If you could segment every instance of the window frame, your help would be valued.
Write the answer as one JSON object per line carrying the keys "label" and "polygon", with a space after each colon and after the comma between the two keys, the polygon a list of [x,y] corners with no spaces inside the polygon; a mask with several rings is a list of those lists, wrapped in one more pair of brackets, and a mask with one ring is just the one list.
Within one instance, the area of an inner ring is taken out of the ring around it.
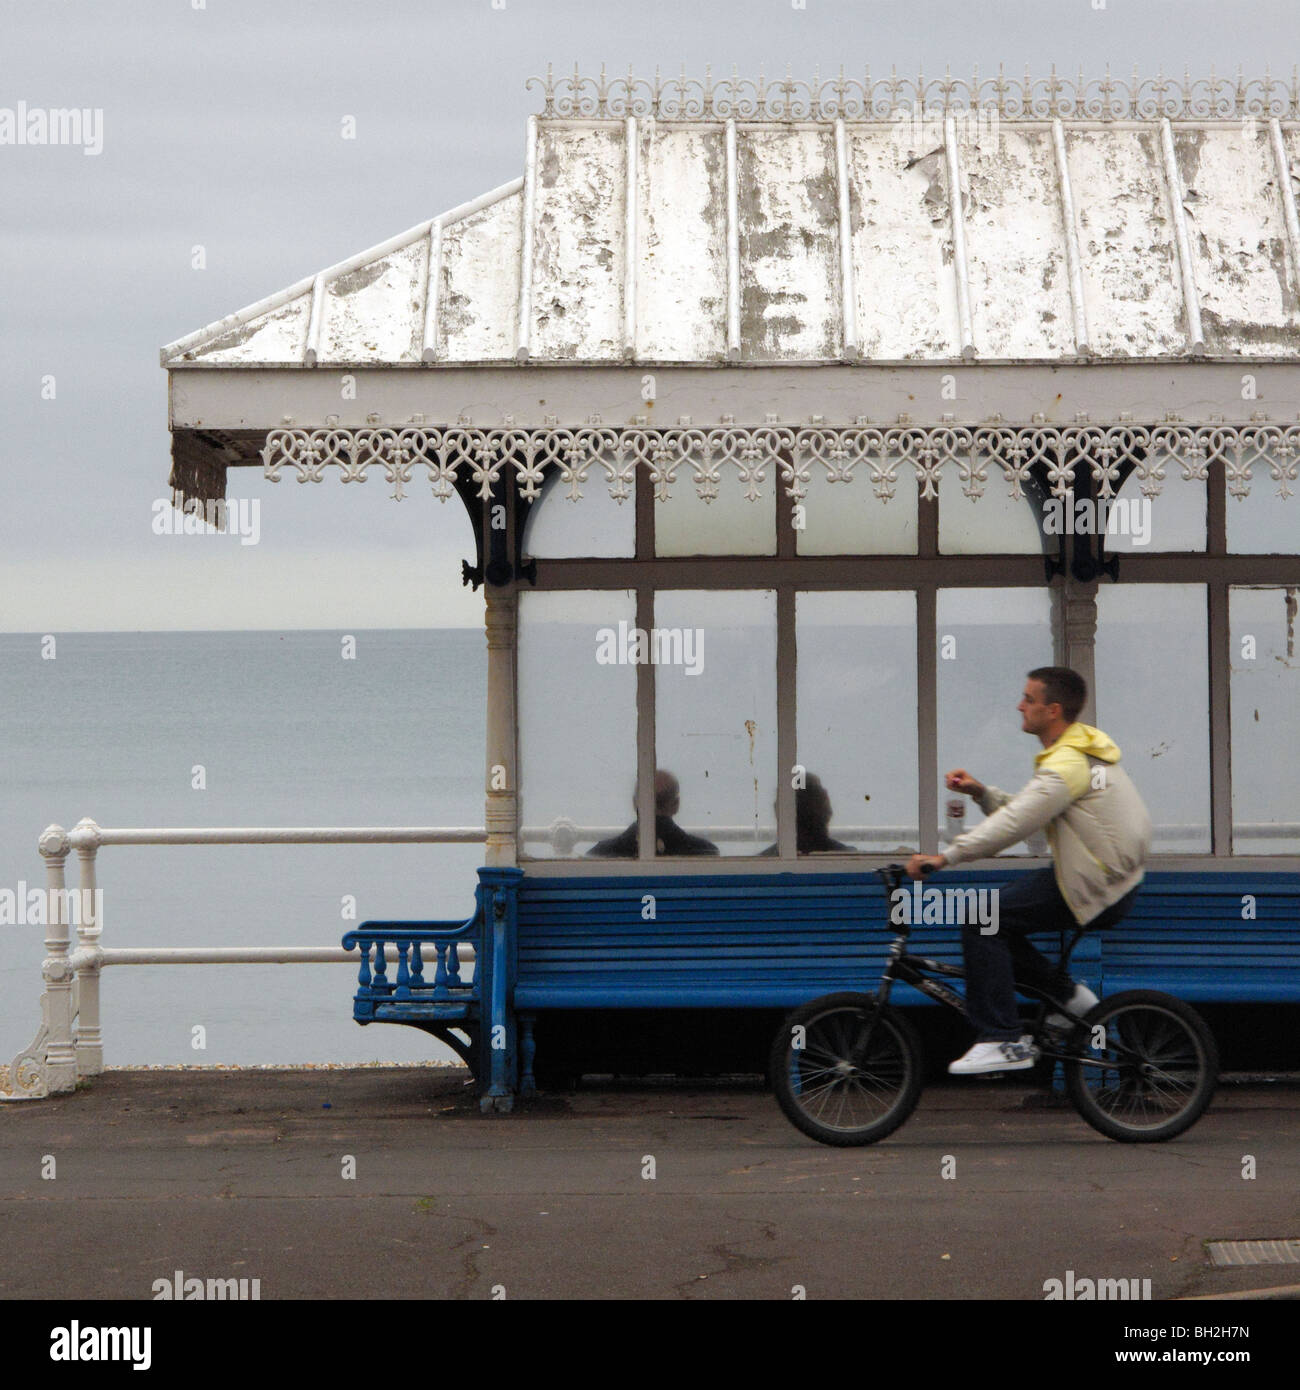
{"label": "window frame", "polygon": [[[775,490],[777,544],[775,556],[658,557],[654,552],[655,500],[649,470],[638,468],[634,479],[635,549],[633,559],[539,559],[535,584],[539,590],[631,588],[636,594],[637,625],[651,629],[656,589],[767,589],[777,593],[777,773],[797,763],[795,689],[795,594],[804,590],[911,590],[916,596],[918,746],[917,801],[921,853],[939,852],[940,800],[937,748],[937,594],[939,589],[1041,587],[1092,605],[1092,635],[1084,638],[1090,666],[1095,643],[1096,585],[1081,585],[1058,573],[1048,579],[1042,554],[942,554],[938,548],[939,499],[919,497],[916,554],[823,556],[797,555],[793,500],[779,484]],[[1152,867],[1176,868],[1212,865],[1300,870],[1300,854],[1235,855],[1232,844],[1229,589],[1241,585],[1300,585],[1300,554],[1231,554],[1227,546],[1227,477],[1223,462],[1213,459],[1208,465],[1206,547],[1203,551],[1120,554],[1121,584],[1203,583],[1207,606],[1211,847],[1208,853],[1152,856]],[[644,871],[651,863],[668,872],[701,871],[701,861],[655,856],[653,843],[655,750],[654,667],[637,667],[637,800],[640,857],[634,861],[591,861],[601,872]],[[794,795],[789,776],[778,775],[778,856],[764,867],[784,871],[834,871],[881,861],[879,853],[819,858],[795,855]],[[710,872],[756,872],[753,858],[709,858]],[[1065,602],[1052,603],[1052,651],[1065,649]],[[586,860],[528,860],[530,870],[545,865],[570,873]],[[1016,856],[1016,868],[1048,861]],[[1165,486],[1177,487],[1181,480],[1171,476]]]}

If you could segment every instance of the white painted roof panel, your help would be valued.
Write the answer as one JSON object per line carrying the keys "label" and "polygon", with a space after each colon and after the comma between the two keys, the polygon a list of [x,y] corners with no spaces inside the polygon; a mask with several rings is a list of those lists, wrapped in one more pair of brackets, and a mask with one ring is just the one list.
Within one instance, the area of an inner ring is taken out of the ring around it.
{"label": "white painted roof panel", "polygon": [[1194,270],[1209,353],[1251,355],[1260,339],[1291,356],[1300,355],[1300,334],[1295,333],[1300,307],[1287,267],[1286,229],[1268,128],[1248,125],[1236,129],[1183,131],[1174,140],[1184,186]]}
{"label": "white painted roof panel", "polygon": [[208,365],[213,363],[259,365],[270,363],[301,363],[305,352],[312,297],[308,289],[275,308],[267,310],[248,323],[232,326],[216,333],[209,339],[191,349],[192,358]]}
{"label": "white painted roof panel", "polygon": [[948,207],[946,166],[938,148],[917,154],[887,126],[849,127],[848,148],[851,217],[859,339],[864,359],[946,359],[960,356],[956,288],[951,268],[953,253]]}
{"label": "white painted roof panel", "polygon": [[1068,278],[1061,203],[1050,129],[1004,126],[993,136],[976,134],[961,141],[960,162],[970,184],[964,199],[974,337],[979,356],[993,358],[1074,357],[1076,349]]}
{"label": "white painted roof panel", "polygon": [[516,313],[520,289],[521,228],[522,193],[516,192],[442,231],[438,296],[437,341],[434,347],[436,361],[458,362],[513,358]]}
{"label": "white painted roof panel", "polygon": [[538,136],[530,355],[545,360],[612,360],[622,355],[620,337],[626,196],[626,158],[622,126],[604,128],[541,126]]}
{"label": "white painted roof panel", "polygon": [[[636,274],[637,354],[648,360],[695,362],[719,360],[726,352],[727,275],[726,221],[716,212],[726,204],[726,160],[724,131],[719,126],[679,125],[655,129],[655,122],[643,121],[639,130],[639,251]],[[669,199],[660,197],[665,188],[673,191]]]}
{"label": "white painted roof panel", "polygon": [[1117,128],[1068,131],[1066,139],[1069,173],[1078,211],[1086,309],[1093,352],[1102,357],[1154,357],[1182,354],[1189,350],[1177,255],[1162,170],[1159,131],[1153,126],[1143,129]]}
{"label": "white painted roof panel", "polygon": [[811,129],[758,128],[738,132],[737,147],[740,274],[740,327],[743,358],[756,361],[836,359],[842,354],[838,259],[838,213],[833,130],[825,126]]}
{"label": "white painted roof panel", "polygon": [[318,364],[362,362],[377,364],[389,362],[419,362],[422,348],[421,319],[429,250],[428,238],[424,238],[332,280],[324,287],[321,340],[318,355]]}

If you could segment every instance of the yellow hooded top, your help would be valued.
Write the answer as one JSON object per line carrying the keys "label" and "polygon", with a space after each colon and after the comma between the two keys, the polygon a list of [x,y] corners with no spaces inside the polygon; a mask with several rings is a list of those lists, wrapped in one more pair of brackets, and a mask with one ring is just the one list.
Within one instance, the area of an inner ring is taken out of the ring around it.
{"label": "yellow hooded top", "polygon": [[1014,796],[988,785],[978,802],[988,819],[955,839],[942,855],[948,865],[991,856],[1043,829],[1052,851],[1057,885],[1079,924],[1085,924],[1140,883],[1151,841],[1151,823],[1147,809],[1127,773],[1120,767],[1121,753],[1116,744],[1103,731],[1076,721],[1053,744],[1036,754],[1034,777]]}

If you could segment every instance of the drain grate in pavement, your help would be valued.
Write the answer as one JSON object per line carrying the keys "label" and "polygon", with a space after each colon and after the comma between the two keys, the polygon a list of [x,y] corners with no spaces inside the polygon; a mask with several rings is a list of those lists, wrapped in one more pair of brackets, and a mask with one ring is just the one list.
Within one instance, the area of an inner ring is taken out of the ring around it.
{"label": "drain grate in pavement", "polygon": [[1286,1264],[1300,1264],[1300,1237],[1290,1239],[1223,1241],[1209,1242],[1207,1247],[1212,1264],[1217,1267]]}

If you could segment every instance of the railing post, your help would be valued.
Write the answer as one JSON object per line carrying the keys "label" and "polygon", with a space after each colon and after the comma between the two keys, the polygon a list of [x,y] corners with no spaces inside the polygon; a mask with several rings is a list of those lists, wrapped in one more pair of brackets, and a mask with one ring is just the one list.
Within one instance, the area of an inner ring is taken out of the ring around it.
{"label": "railing post", "polygon": [[82,819],[70,833],[67,839],[77,851],[80,863],[80,890],[77,918],[79,952],[76,966],[77,1004],[76,1060],[78,1078],[99,1075],[103,1069],[103,1053],[100,1006],[100,969],[97,959],[86,960],[86,953],[99,945],[102,929],[99,892],[97,887],[96,860],[100,839],[100,828],[91,819]]}
{"label": "railing post", "polygon": [[41,967],[46,986],[40,999],[41,1022],[34,1040],[4,1068],[0,1068],[0,1100],[34,1099],[75,1089],[76,1059],[72,1036],[72,1023],[75,1012],[67,924],[62,920],[64,900],[64,861],[70,849],[69,838],[61,826],[51,825],[42,833],[38,846],[46,867],[46,957]]}
{"label": "railing post", "polygon": [[46,863],[47,893],[46,933],[44,941],[47,953],[42,965],[42,974],[45,981],[45,1013],[48,1027],[43,1068],[47,1093],[56,1094],[75,1091],[77,1076],[77,1060],[73,1033],[74,1007],[74,977],[69,950],[70,944],[66,908],[65,861],[71,847],[68,835],[58,826],[50,826],[41,836],[39,850]]}

